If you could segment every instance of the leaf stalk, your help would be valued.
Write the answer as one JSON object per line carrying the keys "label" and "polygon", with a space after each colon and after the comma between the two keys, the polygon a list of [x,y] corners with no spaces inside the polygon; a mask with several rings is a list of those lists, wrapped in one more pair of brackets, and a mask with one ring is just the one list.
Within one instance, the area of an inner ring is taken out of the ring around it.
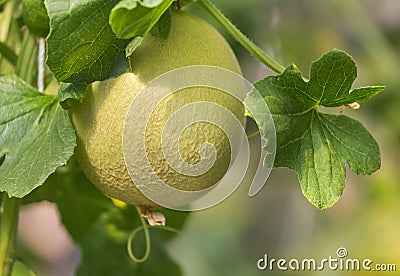
{"label": "leaf stalk", "polygon": [[11,275],[13,265],[14,261],[15,245],[17,235],[18,221],[19,208],[20,204],[20,199],[14,197],[10,198],[5,192],[3,195],[2,205],[0,211],[0,276],[7,276]]}
{"label": "leaf stalk", "polygon": [[210,0],[199,0],[199,2],[222,26],[229,34],[256,58],[272,70],[279,74],[282,74],[285,68],[280,64],[267,55],[263,50],[256,45],[245,35],[220,11],[218,9]]}

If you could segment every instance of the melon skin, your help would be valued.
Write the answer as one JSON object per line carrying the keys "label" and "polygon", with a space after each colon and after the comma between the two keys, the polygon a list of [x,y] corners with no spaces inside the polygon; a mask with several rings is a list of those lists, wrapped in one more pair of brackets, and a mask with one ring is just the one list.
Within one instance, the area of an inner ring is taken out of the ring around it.
{"label": "melon skin", "polygon": [[[75,103],[70,110],[71,119],[76,129],[77,137],[76,159],[87,176],[102,192],[109,196],[133,205],[149,207],[159,206],[141,193],[132,181],[127,170],[123,155],[122,138],[124,122],[130,105],[145,84],[160,75],[176,68],[193,65],[208,65],[221,67],[242,74],[238,62],[231,48],[222,36],[204,20],[182,11],[174,10],[171,19],[171,30],[168,38],[164,39],[148,34],[130,58],[131,72],[103,81],[93,83],[88,90],[82,103]],[[212,88],[187,88],[179,91],[167,97],[154,111],[146,129],[146,143],[147,157],[140,156],[136,158],[147,158],[157,175],[166,183],[178,189],[193,190],[204,189],[218,182],[225,173],[229,166],[231,151],[228,138],[223,131],[211,123],[203,122],[194,124],[184,130],[179,141],[179,154],[190,164],[195,164],[200,161],[199,149],[204,142],[212,143],[217,151],[217,159],[213,167],[205,174],[198,176],[188,176],[182,175],[171,168],[166,161],[161,151],[161,136],[163,125],[175,110],[188,103],[199,101],[208,101],[216,103],[230,110],[244,125],[245,121],[243,105],[231,95]],[[146,174],[141,179],[146,182]],[[141,183],[147,185],[152,183]]]}

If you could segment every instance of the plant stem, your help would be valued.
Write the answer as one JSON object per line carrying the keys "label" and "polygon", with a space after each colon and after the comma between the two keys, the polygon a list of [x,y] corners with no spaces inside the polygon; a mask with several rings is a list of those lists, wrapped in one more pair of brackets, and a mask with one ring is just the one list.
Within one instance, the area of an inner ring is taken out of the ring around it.
{"label": "plant stem", "polygon": [[232,37],[236,40],[255,57],[268,67],[280,75],[284,71],[284,67],[270,57],[261,49],[256,45],[248,38],[227,18],[218,10],[210,0],[199,0],[199,3],[217,20]]}
{"label": "plant stem", "polygon": [[20,199],[16,198],[9,198],[7,194],[4,194],[1,208],[0,217],[0,276],[7,276],[11,275],[12,268],[14,260],[14,251],[17,233],[18,220],[18,216],[20,203]]}
{"label": "plant stem", "polygon": [[[0,193],[0,276],[7,276],[11,275],[14,261],[15,245],[17,234],[20,201],[18,198],[9,198],[6,193]],[[0,21],[0,41],[6,43],[9,37],[10,27],[12,23],[14,10],[16,6],[16,1],[9,1],[6,5]]]}
{"label": "plant stem", "polygon": [[38,74],[37,79],[38,77],[37,84],[38,90],[43,93],[44,91],[44,86],[45,60],[45,40],[44,38],[40,38],[39,41],[38,60]]}
{"label": "plant stem", "polygon": [[[136,262],[137,263],[142,263],[146,261],[149,258],[151,249],[150,233],[149,232],[148,225],[142,216],[142,212],[140,208],[136,207],[137,212],[142,226],[139,227],[134,230],[130,235],[128,239],[127,246],[128,254],[132,261]],[[134,254],[132,250],[132,245],[133,239],[138,232],[142,230],[143,229],[144,230],[145,238],[145,252],[143,257],[139,258],[137,258]]]}
{"label": "plant stem", "polygon": [[[15,245],[17,237],[19,210],[21,199],[13,197],[9,198],[7,194],[2,193],[3,199],[1,203],[0,214],[0,276],[9,276],[11,275],[15,257]],[[23,41],[21,46],[21,50],[18,57],[16,68],[16,74],[30,84],[32,81],[32,73],[34,68],[36,56],[37,48],[34,38],[27,29],[24,33]],[[11,16],[9,20],[13,20]],[[9,2],[13,3],[14,1]]]}

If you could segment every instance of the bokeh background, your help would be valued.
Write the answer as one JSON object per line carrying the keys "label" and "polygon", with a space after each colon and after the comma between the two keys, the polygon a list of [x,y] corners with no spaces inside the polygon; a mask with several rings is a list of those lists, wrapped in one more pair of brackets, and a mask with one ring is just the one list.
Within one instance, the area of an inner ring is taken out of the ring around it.
{"label": "bokeh background", "polygon": [[[270,55],[286,66],[294,62],[307,77],[311,62],[333,48],[339,48],[351,54],[358,64],[358,76],[355,86],[382,84],[388,86],[384,92],[361,106],[359,111],[346,110],[345,114],[361,120],[377,140],[381,148],[382,168],[371,176],[358,176],[349,171],[345,190],[339,202],[328,210],[320,211],[310,204],[303,195],[295,173],[287,169],[275,169],[261,192],[251,199],[247,195],[250,182],[243,183],[233,195],[222,203],[208,210],[192,213],[188,219],[182,234],[169,243],[168,249],[187,275],[194,276],[211,275],[312,275],[312,272],[299,272],[259,271],[256,266],[257,260],[267,254],[272,258],[314,258],[318,260],[331,256],[336,257],[336,251],[340,246],[347,249],[349,258],[372,259],[375,263],[396,264],[400,270],[400,175],[398,167],[400,159],[400,122],[399,118],[400,104],[400,0],[253,0],[241,1],[213,0],[215,4],[245,33]],[[50,203],[41,203],[24,207],[21,214],[20,229],[20,241],[27,252],[35,258],[44,275],[72,275],[80,259],[79,249],[74,245],[61,224],[55,207]],[[246,78],[253,82],[273,73],[248,54],[239,44],[234,41],[195,3],[186,8],[205,18],[225,34],[238,57]],[[331,272],[326,269],[322,275],[364,275],[365,272]],[[257,139],[252,139],[252,146],[257,150]]]}

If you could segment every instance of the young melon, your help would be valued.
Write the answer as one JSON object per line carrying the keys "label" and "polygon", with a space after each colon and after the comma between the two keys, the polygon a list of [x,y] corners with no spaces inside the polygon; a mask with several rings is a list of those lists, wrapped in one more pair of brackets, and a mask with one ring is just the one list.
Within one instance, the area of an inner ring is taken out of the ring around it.
{"label": "young melon", "polygon": [[[241,74],[239,64],[231,48],[221,35],[211,26],[201,19],[182,11],[172,11],[171,30],[168,38],[164,39],[148,34],[130,58],[132,72],[100,82],[94,83],[82,102],[74,105],[71,109],[71,118],[77,132],[77,142],[76,157],[84,172],[93,183],[107,195],[130,204],[151,207],[158,206],[140,192],[129,176],[123,155],[122,136],[124,124],[130,105],[144,85],[156,77],[173,69],[193,65],[208,65],[221,67]],[[200,161],[200,146],[207,142],[213,144],[217,153],[217,157],[211,169],[204,174],[196,176],[184,175],[172,169],[164,157],[161,145],[162,129],[169,117],[178,109],[186,104],[199,101],[213,102],[231,111],[243,125],[245,121],[243,104],[228,93],[212,88],[194,87],[180,90],[166,98],[154,111],[146,127],[146,148],[147,156],[137,156],[137,158],[147,158],[157,176],[175,189],[196,190],[207,188],[218,182],[228,169],[231,156],[230,140],[220,128],[210,122],[197,122],[187,127],[181,134],[179,141],[179,153],[183,159],[190,164],[195,164]],[[146,175],[143,175],[141,185],[152,185],[146,182]],[[146,124],[138,120],[137,124]]]}

